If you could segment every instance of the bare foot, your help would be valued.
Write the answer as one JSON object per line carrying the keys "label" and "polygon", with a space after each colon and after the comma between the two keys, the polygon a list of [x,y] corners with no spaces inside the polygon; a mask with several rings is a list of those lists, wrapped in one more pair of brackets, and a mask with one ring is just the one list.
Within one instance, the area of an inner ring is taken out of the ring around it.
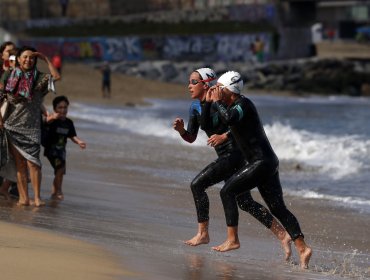
{"label": "bare foot", "polygon": [[52,200],[60,200],[60,201],[64,200],[64,196],[63,193],[55,193],[57,194],[52,194],[51,197]]}
{"label": "bare foot", "polygon": [[41,207],[46,205],[46,204],[43,200],[39,199],[35,199],[34,203],[32,204],[36,207]]}
{"label": "bare foot", "polygon": [[221,252],[224,252],[237,249],[240,248],[240,244],[238,240],[236,241],[232,241],[226,240],[224,243],[218,246],[214,247],[212,247],[213,250]]}
{"label": "bare foot", "polygon": [[292,253],[291,246],[292,239],[291,239],[290,235],[286,232],[285,236],[284,237],[281,241],[281,244],[285,253],[285,261],[289,262]]}
{"label": "bare foot", "polygon": [[10,199],[10,194],[8,193],[9,192],[1,189],[0,190],[0,196],[2,196],[6,199],[4,200],[10,200],[11,198]]}
{"label": "bare foot", "polygon": [[310,247],[306,246],[306,248],[302,251],[300,253],[300,267],[303,269],[308,269],[308,264],[312,255],[312,249]]}
{"label": "bare foot", "polygon": [[19,200],[16,205],[19,206],[29,206],[30,204],[30,202],[28,200],[24,201]]}
{"label": "bare foot", "polygon": [[186,244],[192,246],[197,246],[203,244],[208,244],[210,240],[210,239],[208,234],[204,234],[198,233],[191,239],[183,242]]}

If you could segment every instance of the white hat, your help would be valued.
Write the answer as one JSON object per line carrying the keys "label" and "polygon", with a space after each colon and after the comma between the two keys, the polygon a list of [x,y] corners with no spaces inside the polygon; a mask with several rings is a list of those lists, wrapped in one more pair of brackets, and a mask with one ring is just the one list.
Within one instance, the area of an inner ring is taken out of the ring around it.
{"label": "white hat", "polygon": [[213,86],[216,82],[216,73],[210,68],[201,68],[194,71],[197,72],[200,74],[201,78],[205,84],[206,83],[209,86]]}
{"label": "white hat", "polygon": [[243,80],[240,74],[240,73],[233,71],[229,71],[220,76],[220,77],[217,82],[223,84],[223,86],[232,92],[238,94],[240,94],[242,90],[243,86]]}
{"label": "white hat", "polygon": [[14,60],[15,61],[16,60],[16,56],[15,55],[11,55],[9,58],[9,60]]}

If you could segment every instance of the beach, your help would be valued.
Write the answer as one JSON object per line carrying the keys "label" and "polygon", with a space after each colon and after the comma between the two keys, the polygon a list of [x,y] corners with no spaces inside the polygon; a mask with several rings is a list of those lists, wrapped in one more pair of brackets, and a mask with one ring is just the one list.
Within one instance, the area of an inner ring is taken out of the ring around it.
{"label": "beach", "polygon": [[117,279],[126,275],[132,275],[128,270],[124,271],[122,266],[116,261],[111,253],[95,245],[73,239],[62,235],[34,229],[28,226],[22,226],[1,222],[0,242],[1,256],[2,279],[10,279],[14,280],[23,279],[46,279],[50,278],[57,279],[91,279],[102,280]]}
{"label": "beach", "polygon": [[[7,223],[0,225],[4,229],[0,236],[4,271],[21,274],[9,274],[3,279],[20,279],[25,273],[30,280],[53,274],[54,279],[185,279],[189,280],[216,279],[364,279],[370,278],[370,217],[364,209],[348,207],[344,204],[332,202],[329,195],[321,198],[296,195],[291,189],[296,185],[303,185],[317,175],[314,168],[310,169],[302,165],[303,171],[290,168],[297,163],[285,159],[282,152],[281,176],[283,185],[288,187],[285,197],[286,204],[299,220],[307,243],[312,246],[314,253],[308,270],[302,271],[297,264],[297,254],[293,254],[292,263],[286,264],[283,260],[283,252],[278,241],[270,232],[245,212],[240,212],[239,233],[241,249],[219,254],[210,248],[221,243],[226,239],[226,227],[219,193],[222,183],[208,189],[210,201],[210,225],[211,243],[192,248],[182,243],[196,234],[197,224],[193,200],[189,186],[192,179],[205,166],[215,158],[215,152],[205,145],[204,136],[193,145],[185,144],[171,128],[172,119],[178,114],[186,119],[189,101],[187,85],[171,84],[143,80],[114,73],[112,77],[112,99],[103,99],[100,92],[101,77],[98,71],[79,64],[68,64],[64,66],[62,80],[57,86],[57,94],[67,95],[71,101],[70,116],[74,120],[78,135],[87,142],[87,149],[83,151],[71,142],[67,146],[67,172],[63,184],[65,199],[62,203],[49,200],[53,172],[48,162],[42,156],[43,166],[42,197],[46,198],[47,205],[41,208],[27,207],[16,207],[14,202],[0,201],[0,218]],[[325,178],[327,184],[347,184],[346,180],[338,181]],[[257,191],[252,191],[253,198],[264,204]],[[53,95],[49,94],[45,101],[50,110]],[[263,113],[267,116],[272,105],[268,105]],[[363,180],[364,189],[369,188]]]}

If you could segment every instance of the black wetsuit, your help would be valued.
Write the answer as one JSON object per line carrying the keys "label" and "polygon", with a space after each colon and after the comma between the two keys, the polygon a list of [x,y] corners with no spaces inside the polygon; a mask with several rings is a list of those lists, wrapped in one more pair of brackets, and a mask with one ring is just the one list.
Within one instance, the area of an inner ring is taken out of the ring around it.
{"label": "black wetsuit", "polygon": [[[206,189],[213,185],[229,178],[246,163],[231,134],[227,141],[215,147],[218,158],[203,169],[193,180],[191,184],[191,188],[196,206],[198,222],[204,222],[209,220],[209,202]],[[222,134],[228,131],[228,126],[219,121],[217,109],[213,103],[194,101],[190,108],[188,126],[186,132],[182,135],[183,139],[189,142],[194,142],[197,136],[200,127],[205,131],[208,136],[216,134]],[[237,209],[231,213],[234,215],[226,215],[226,222],[228,226],[236,226],[238,223],[238,216],[237,203],[242,210],[249,212],[252,215],[268,228],[270,228],[272,223],[273,218],[266,208],[253,200],[250,191],[247,191],[238,195],[236,199],[233,196],[228,203]]]}
{"label": "black wetsuit", "polygon": [[293,239],[303,236],[297,219],[286,207],[283,198],[283,194],[278,172],[279,162],[277,157],[272,148],[266,135],[254,104],[247,97],[241,96],[227,109],[223,103],[219,101],[215,103],[221,119],[224,123],[229,125],[231,131],[236,141],[246,160],[245,165],[227,181],[221,192],[221,196],[226,215],[231,216],[236,215],[238,209],[230,202],[232,198],[257,186],[261,195],[271,212],[282,224]]}

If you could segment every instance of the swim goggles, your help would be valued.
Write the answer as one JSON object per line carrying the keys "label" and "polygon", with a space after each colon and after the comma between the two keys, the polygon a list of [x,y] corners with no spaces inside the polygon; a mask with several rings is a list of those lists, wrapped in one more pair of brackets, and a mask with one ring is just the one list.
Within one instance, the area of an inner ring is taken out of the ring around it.
{"label": "swim goggles", "polygon": [[215,80],[215,78],[211,77],[209,78],[204,80],[200,80],[192,79],[188,82],[191,83],[189,84],[196,85],[201,82],[204,83],[205,83]]}

